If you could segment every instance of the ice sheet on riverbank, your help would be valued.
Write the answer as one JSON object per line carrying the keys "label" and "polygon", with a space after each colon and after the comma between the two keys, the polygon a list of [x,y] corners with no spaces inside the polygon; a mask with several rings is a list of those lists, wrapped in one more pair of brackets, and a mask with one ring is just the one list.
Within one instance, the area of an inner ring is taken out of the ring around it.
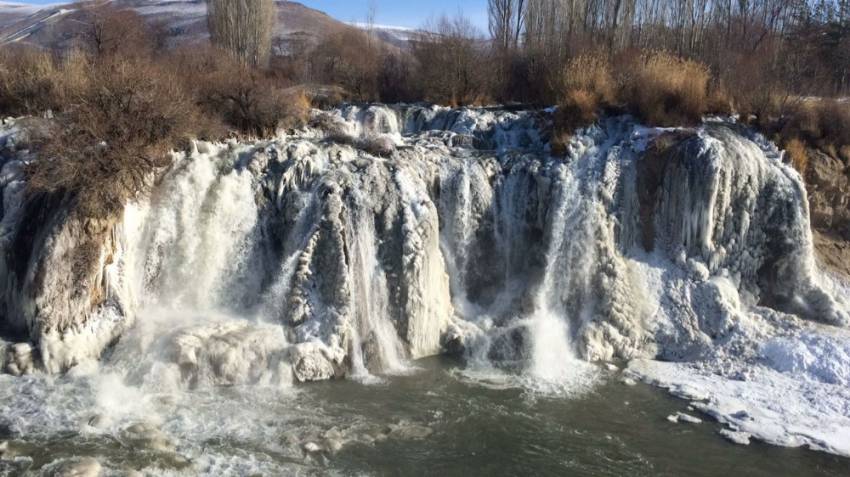
{"label": "ice sheet on riverbank", "polygon": [[758,356],[751,359],[730,356],[697,363],[667,363],[645,360],[632,361],[627,372],[647,382],[669,390],[672,394],[692,402],[694,408],[718,420],[735,437],[750,437],[771,444],[789,447],[804,447],[850,457],[850,340],[846,331],[813,327],[792,336],[771,339],[762,346]]}

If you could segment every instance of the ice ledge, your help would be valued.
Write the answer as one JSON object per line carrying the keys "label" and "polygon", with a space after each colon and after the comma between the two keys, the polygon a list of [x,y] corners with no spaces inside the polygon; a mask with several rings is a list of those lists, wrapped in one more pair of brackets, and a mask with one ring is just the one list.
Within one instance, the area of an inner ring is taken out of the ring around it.
{"label": "ice ledge", "polygon": [[807,447],[814,450],[850,457],[850,388],[813,379],[803,375],[780,372],[765,365],[750,365],[740,362],[727,362],[722,366],[703,363],[666,363],[648,360],[635,360],[630,363],[627,374],[664,389],[676,396],[689,401],[695,409],[715,419],[725,426],[720,433],[736,443],[748,443],[749,439],[739,438],[745,436],[774,445],[788,447]]}

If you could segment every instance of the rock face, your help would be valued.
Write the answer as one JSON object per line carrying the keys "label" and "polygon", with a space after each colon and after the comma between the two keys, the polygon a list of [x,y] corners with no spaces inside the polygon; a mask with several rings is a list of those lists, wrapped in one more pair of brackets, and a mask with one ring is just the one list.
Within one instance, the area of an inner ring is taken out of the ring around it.
{"label": "rock face", "polygon": [[[566,157],[552,157],[546,144],[547,114],[410,106],[351,106],[329,113],[316,113],[312,126],[296,134],[256,143],[195,144],[194,149],[174,155],[174,164],[148,199],[129,206],[116,223],[88,223],[56,207],[44,207],[46,220],[33,222],[29,202],[21,197],[20,154],[4,165],[3,266],[2,316],[6,327],[31,337],[47,370],[61,370],[86,357],[96,357],[142,309],[187,310],[206,318],[222,312],[254,323],[249,326],[194,321],[186,328],[166,319],[158,325],[159,350],[188,383],[222,384],[255,382],[287,365],[298,382],[402,371],[407,360],[448,352],[547,379],[565,376],[575,360],[651,357],[684,360],[705,355],[735,327],[736,309],[763,306],[780,319],[787,313],[835,325],[848,324],[847,308],[822,285],[815,265],[805,188],[796,172],[782,164],[780,152],[761,138],[730,124],[710,124],[672,136],[614,117],[577,135]],[[34,236],[28,260],[14,254],[16,240]],[[269,340],[268,323],[283,327],[281,337]]]}
{"label": "rock face", "polygon": [[850,169],[845,162],[816,150],[810,149],[808,167],[806,177],[812,213],[812,227],[820,231],[829,233],[846,241],[850,241]]}
{"label": "rock face", "polygon": [[846,278],[850,277],[850,168],[847,163],[816,150],[810,149],[806,179],[812,216],[812,227],[815,231],[816,250],[822,262],[832,270]]}

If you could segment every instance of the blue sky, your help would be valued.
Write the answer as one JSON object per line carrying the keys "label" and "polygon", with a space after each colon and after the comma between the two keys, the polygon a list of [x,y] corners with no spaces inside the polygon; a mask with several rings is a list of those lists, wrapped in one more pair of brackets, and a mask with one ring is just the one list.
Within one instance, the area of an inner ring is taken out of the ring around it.
{"label": "blue sky", "polygon": [[[391,25],[414,27],[422,26],[428,19],[445,13],[454,14],[460,10],[480,28],[485,29],[487,24],[486,9],[487,0],[376,0],[377,10],[377,23]],[[342,21],[361,21],[365,19],[369,4],[369,0],[299,0],[305,5],[321,10]],[[23,3],[39,4],[60,3],[62,0],[17,0]]]}
{"label": "blue sky", "polygon": [[[427,20],[445,13],[452,15],[460,11],[481,28],[485,28],[487,23],[486,10],[487,0],[376,0],[377,12],[377,23],[391,25],[414,27],[422,26]],[[300,0],[303,4],[326,12],[335,18],[345,21],[363,21],[368,10],[370,0]]]}

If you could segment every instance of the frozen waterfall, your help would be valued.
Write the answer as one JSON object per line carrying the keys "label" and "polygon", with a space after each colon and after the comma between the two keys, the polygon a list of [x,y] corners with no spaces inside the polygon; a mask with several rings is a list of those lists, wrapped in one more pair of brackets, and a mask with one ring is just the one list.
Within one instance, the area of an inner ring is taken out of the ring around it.
{"label": "frozen waterfall", "polygon": [[[804,184],[771,143],[732,122],[709,122],[692,129],[664,130],[643,127],[626,117],[607,119],[576,134],[565,157],[552,157],[547,146],[548,113],[372,105],[315,113],[310,126],[293,134],[257,142],[195,143],[190,150],[173,154],[173,163],[149,195],[128,206],[123,216],[90,237],[90,225],[60,210],[37,235],[28,259],[10,256],[26,225],[21,162],[32,159],[22,152],[5,161],[2,171],[3,203],[0,244],[4,248],[2,316],[5,330],[33,341],[45,369],[63,371],[113,348],[106,358],[131,383],[146,386],[201,386],[231,384],[275,384],[345,378],[369,381],[411,369],[418,358],[444,353],[456,354],[471,368],[563,389],[588,383],[591,361],[658,359],[681,362],[735,359],[750,363],[763,363],[762,340],[827,325],[848,326],[846,295],[816,268]],[[89,274],[81,276],[63,260],[85,241],[95,241],[99,250]],[[374,140],[390,146],[393,153],[379,157],[366,151]]]}
{"label": "frozen waterfall", "polygon": [[[21,314],[47,331],[40,341],[44,352],[60,334],[97,334],[98,320],[123,321],[122,330],[149,310],[225,316],[257,326],[279,323],[286,334],[289,360],[299,381],[404,371],[411,359],[447,351],[485,359],[494,367],[549,379],[567,376],[578,361],[660,356],[679,360],[706,354],[728,329],[728,301],[716,284],[722,279],[738,296],[739,307],[765,306],[820,322],[846,325],[847,310],[821,285],[815,268],[803,184],[770,144],[736,126],[717,123],[678,132],[679,142],[663,153],[648,153],[656,138],[669,132],[644,128],[624,118],[606,120],[576,136],[565,159],[548,155],[545,113],[445,109],[411,106],[351,106],[329,113],[316,113],[313,126],[295,135],[258,143],[195,144],[192,150],[174,154],[174,164],[148,199],[129,205],[122,221],[114,224],[115,243],[103,244],[115,258],[107,267],[109,299],[87,316],[51,323],[50,305],[26,305],[13,287],[22,278],[6,271],[6,316]],[[65,345],[44,355],[52,370],[67,367],[99,349],[70,349]],[[7,179],[3,236],[15,235],[15,182]],[[391,158],[376,157],[356,147],[356,143],[383,138],[396,146]],[[646,269],[664,270],[660,283],[648,282]],[[49,240],[41,249],[43,262],[55,253]],[[26,296],[42,299],[36,283]],[[14,178],[15,160],[3,167]],[[54,234],[72,233],[59,227]]]}

